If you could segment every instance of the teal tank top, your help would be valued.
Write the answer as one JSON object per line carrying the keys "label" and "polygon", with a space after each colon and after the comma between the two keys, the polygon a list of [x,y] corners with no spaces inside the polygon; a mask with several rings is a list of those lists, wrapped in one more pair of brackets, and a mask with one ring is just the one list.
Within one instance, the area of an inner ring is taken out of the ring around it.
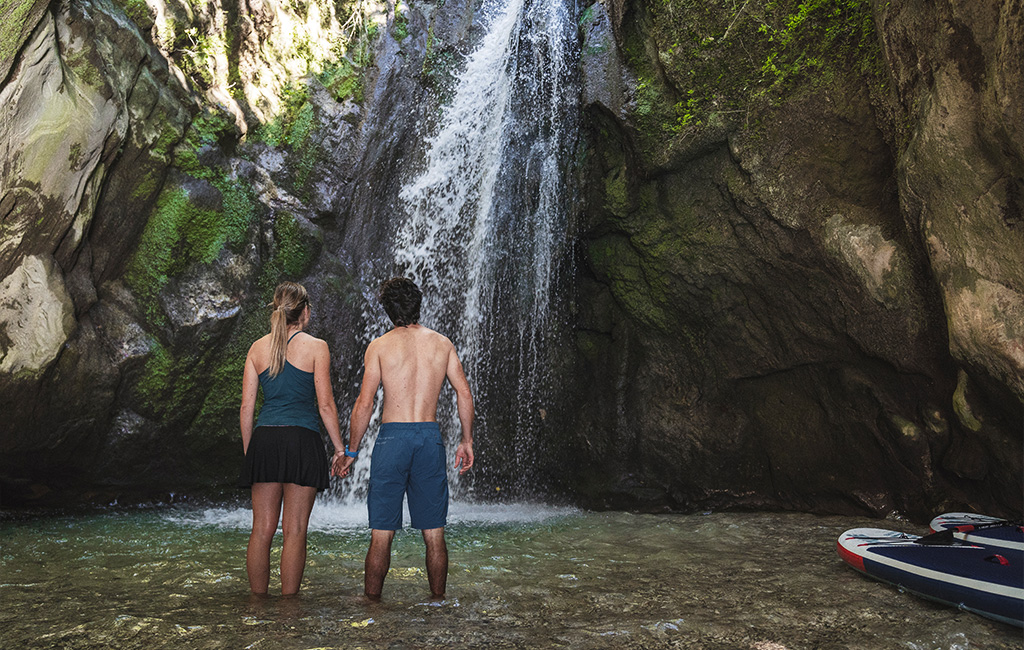
{"label": "teal tank top", "polygon": [[[316,400],[314,373],[303,371],[285,361],[284,367],[276,377],[270,377],[269,368],[258,374],[264,397],[264,401],[255,426],[299,426],[319,432],[320,420]],[[289,340],[295,336],[297,331]]]}

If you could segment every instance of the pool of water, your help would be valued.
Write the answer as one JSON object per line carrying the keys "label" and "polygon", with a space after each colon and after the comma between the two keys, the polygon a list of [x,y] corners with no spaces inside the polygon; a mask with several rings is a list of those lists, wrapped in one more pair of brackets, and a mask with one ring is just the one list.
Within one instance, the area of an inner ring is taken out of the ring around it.
{"label": "pool of water", "polygon": [[[817,648],[1001,649],[1023,647],[1021,630],[925,601],[863,577],[845,566],[834,552],[835,539],[846,529],[880,522],[853,518],[787,514],[646,515],[617,512],[598,513],[538,505],[454,505],[447,533],[451,562],[447,601],[429,601],[420,538],[414,530],[399,533],[382,604],[367,603],[362,597],[362,566],[368,538],[363,507],[327,502],[316,505],[311,524],[307,570],[299,598],[250,598],[243,560],[251,515],[245,507],[137,509],[1,520],[0,529],[0,648],[251,648],[255,649],[370,648],[687,648],[771,650]],[[920,533],[919,527],[892,520],[883,526]],[[270,590],[280,589],[275,575]]]}

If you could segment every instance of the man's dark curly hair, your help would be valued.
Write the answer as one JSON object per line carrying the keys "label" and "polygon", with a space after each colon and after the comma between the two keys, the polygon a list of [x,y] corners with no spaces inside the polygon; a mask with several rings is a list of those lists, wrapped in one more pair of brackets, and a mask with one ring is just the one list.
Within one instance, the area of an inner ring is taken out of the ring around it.
{"label": "man's dark curly hair", "polygon": [[378,293],[379,300],[385,311],[395,326],[401,327],[418,323],[422,298],[422,292],[412,280],[400,277],[396,277],[383,282]]}

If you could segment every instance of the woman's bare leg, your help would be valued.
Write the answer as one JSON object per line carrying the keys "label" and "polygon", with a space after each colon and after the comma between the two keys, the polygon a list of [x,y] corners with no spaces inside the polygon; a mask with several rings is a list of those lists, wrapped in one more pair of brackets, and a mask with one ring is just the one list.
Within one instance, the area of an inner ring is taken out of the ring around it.
{"label": "woman's bare leg", "polygon": [[286,483],[283,490],[283,518],[282,522],[283,540],[281,563],[281,573],[282,595],[294,595],[299,591],[305,566],[307,546],[306,542],[309,519],[317,491],[315,487],[303,486]]}
{"label": "woman's bare leg", "polygon": [[281,511],[283,490],[281,483],[254,483],[251,488],[253,517],[252,528],[247,549],[246,566],[252,594],[267,595],[269,584],[270,560],[270,548],[277,529]]}

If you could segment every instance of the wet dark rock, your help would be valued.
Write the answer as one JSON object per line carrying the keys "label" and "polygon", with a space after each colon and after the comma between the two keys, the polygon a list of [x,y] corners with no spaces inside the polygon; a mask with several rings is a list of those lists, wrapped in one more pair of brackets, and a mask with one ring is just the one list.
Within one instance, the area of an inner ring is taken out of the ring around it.
{"label": "wet dark rock", "polygon": [[[861,44],[814,77],[778,82],[755,99],[759,73],[738,67],[722,34],[730,29],[756,64],[772,52],[737,15],[697,10],[697,4],[632,2],[606,6],[623,19],[616,33],[630,71],[638,80],[624,118],[603,90],[588,92],[590,150],[579,323],[580,375],[595,378],[579,396],[572,454],[587,454],[570,484],[587,501],[620,503],[631,493],[636,507],[660,501],[678,508],[738,506],[883,514],[896,509],[921,518],[937,510],[959,507],[1013,514],[1022,508],[1022,371],[1020,316],[1024,295],[1018,278],[1024,241],[1015,220],[1016,180],[1023,173],[1019,105],[1005,100],[1024,83],[1019,58],[1004,54],[1022,36],[1021,16],[1003,8],[960,16],[953,7],[906,3],[870,12],[882,44]],[[679,47],[669,26],[699,25],[708,38],[691,51]],[[699,66],[730,71],[709,89],[700,87]],[[762,3],[753,3],[764,24],[773,20]],[[625,491],[615,477],[627,474],[633,487]],[[872,47],[879,48],[881,66],[870,62]]]}

